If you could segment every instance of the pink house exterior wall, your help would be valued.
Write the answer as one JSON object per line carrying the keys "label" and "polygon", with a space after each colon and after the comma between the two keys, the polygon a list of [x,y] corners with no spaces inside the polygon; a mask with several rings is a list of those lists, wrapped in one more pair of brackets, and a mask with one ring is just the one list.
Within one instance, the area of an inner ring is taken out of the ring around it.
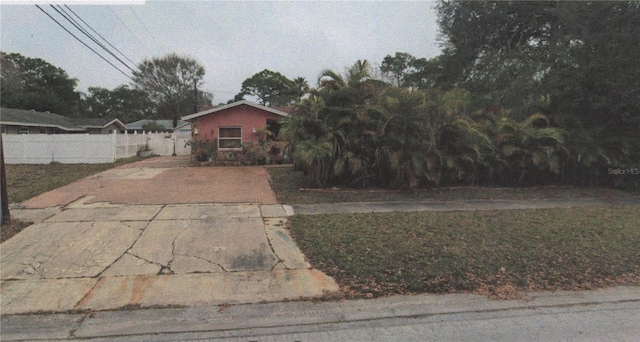
{"label": "pink house exterior wall", "polygon": [[193,126],[198,128],[198,139],[208,139],[210,140],[218,138],[218,127],[242,127],[242,143],[251,142],[257,143],[259,139],[259,134],[253,134],[253,129],[259,129],[267,126],[267,119],[280,119],[284,117],[282,116],[255,108],[250,106],[238,106],[210,114],[197,118],[197,124]]}

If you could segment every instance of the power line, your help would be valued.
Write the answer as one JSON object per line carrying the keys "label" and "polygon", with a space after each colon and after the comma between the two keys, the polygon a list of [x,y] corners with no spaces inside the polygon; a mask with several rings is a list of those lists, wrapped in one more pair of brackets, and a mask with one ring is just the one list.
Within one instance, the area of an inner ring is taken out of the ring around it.
{"label": "power line", "polygon": [[150,50],[147,47],[131,30],[122,20],[111,8],[112,7],[108,6],[109,9],[112,13],[122,24],[130,33],[147,51],[150,54],[152,54]]}
{"label": "power line", "polygon": [[81,27],[79,23],[74,19],[59,6],[57,8],[52,5],[50,6],[77,29],[95,43],[112,56],[132,72],[136,72],[132,68],[123,61],[110,50],[100,42],[93,36],[82,27]]}
{"label": "power line", "polygon": [[149,29],[141,19],[130,5],[129,4],[129,8],[138,22],[143,26],[148,33],[151,38],[153,39],[157,46],[159,45],[157,40],[156,40],[154,36]]}
{"label": "power line", "polygon": [[88,24],[76,13],[70,8],[66,5],[64,6],[79,19],[88,27],[110,46],[123,56],[127,60],[134,65],[138,64],[134,62],[130,59],[123,53],[117,48],[113,45],[105,38],[96,31]]}
{"label": "power line", "polygon": [[90,50],[112,66],[126,77],[132,81],[134,81],[131,77],[121,70],[116,66],[84,42],[76,36],[59,22],[48,13],[42,9],[39,5],[35,5],[36,7],[62,28],[68,33]]}

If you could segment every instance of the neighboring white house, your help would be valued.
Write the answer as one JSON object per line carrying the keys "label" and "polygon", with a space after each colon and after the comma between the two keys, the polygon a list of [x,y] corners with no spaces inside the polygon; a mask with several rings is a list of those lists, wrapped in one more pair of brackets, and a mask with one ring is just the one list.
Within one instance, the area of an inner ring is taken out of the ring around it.
{"label": "neighboring white house", "polygon": [[101,134],[108,134],[114,132],[119,132],[125,129],[125,125],[120,120],[111,118],[71,118],[58,114],[47,112],[41,112],[33,110],[29,110],[6,108],[0,108],[0,123],[1,133],[6,134],[55,134],[78,133]]}

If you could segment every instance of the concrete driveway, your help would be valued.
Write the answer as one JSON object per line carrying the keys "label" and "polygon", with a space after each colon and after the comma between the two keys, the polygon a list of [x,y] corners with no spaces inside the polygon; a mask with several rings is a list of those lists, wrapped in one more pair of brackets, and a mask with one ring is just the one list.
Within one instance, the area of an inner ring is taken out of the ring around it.
{"label": "concrete driveway", "polygon": [[262,167],[188,167],[189,156],[178,156],[176,157],[158,157],[126,165],[97,174],[35,197],[22,203],[24,208],[64,207],[75,201],[82,199],[86,204],[102,202],[124,204],[168,204],[191,203],[243,203],[276,204],[276,198],[268,183],[268,172]]}
{"label": "concrete driveway", "polygon": [[268,183],[268,172],[260,167],[188,168],[188,159],[177,157],[159,157],[109,170],[25,201],[21,208],[12,210],[12,216],[37,222],[1,245],[1,313],[6,314],[45,311],[56,312],[74,310],[105,310],[125,307],[174,306],[233,303],[251,303],[318,296],[328,291],[337,291],[338,287],[333,279],[312,268],[289,235],[286,226],[290,209],[277,203]]}

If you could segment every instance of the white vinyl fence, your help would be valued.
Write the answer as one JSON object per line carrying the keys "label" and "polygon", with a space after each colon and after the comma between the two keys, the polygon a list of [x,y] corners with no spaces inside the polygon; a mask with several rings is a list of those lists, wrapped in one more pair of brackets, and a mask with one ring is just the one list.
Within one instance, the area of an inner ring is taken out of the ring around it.
{"label": "white vinyl fence", "polygon": [[46,164],[54,162],[66,164],[83,163],[110,163],[118,159],[132,157],[147,146],[154,155],[172,155],[174,151],[178,155],[190,155],[190,147],[184,145],[190,139],[190,135],[175,133],[158,133],[118,134],[114,133],[102,135],[97,134],[23,135],[13,135],[3,134],[4,157],[7,164]]}

